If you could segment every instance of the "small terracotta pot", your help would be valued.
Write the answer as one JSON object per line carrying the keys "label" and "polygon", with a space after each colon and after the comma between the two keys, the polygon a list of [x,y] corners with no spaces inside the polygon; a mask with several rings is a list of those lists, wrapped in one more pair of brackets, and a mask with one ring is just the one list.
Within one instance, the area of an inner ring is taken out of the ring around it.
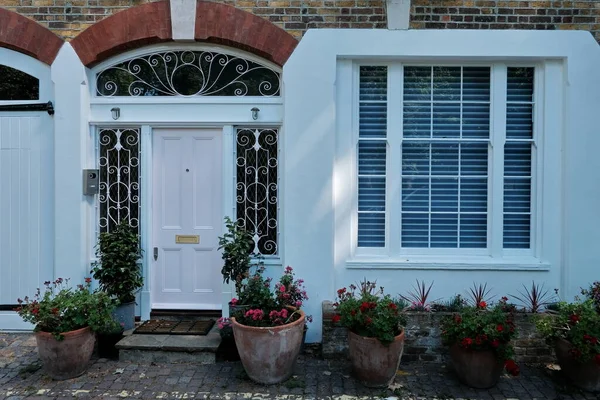
{"label": "small terracotta pot", "polygon": [[574,385],[582,389],[592,392],[600,392],[600,367],[593,359],[584,363],[580,362],[571,355],[570,351],[572,347],[571,343],[563,339],[558,339],[555,344],[555,353],[562,372]]}
{"label": "small terracotta pot", "polygon": [[273,327],[253,327],[240,324],[235,319],[231,318],[235,341],[242,363],[247,374],[253,381],[263,384],[275,384],[287,380],[292,374],[294,365],[299,353],[304,329],[305,315],[303,311],[297,311],[301,314],[299,319],[289,324]]}
{"label": "small terracotta pot", "polygon": [[58,341],[50,333],[44,332],[37,332],[35,336],[37,343],[39,356],[43,365],[43,371],[53,379],[58,380],[63,380],[73,378],[82,375],[86,370],[94,348],[95,340],[95,335],[88,326],[78,330],[62,333],[64,340]]}
{"label": "small terracotta pot", "polygon": [[498,360],[493,350],[478,350],[466,349],[454,343],[449,349],[451,363],[460,381],[471,387],[483,389],[492,387],[498,382],[504,366],[502,360]]}
{"label": "small terracotta pot", "polygon": [[387,387],[393,380],[396,374],[401,358],[403,352],[405,333],[403,331],[395,337],[393,342],[386,346],[377,339],[358,335],[348,330],[348,334],[349,354],[355,378],[368,387]]}

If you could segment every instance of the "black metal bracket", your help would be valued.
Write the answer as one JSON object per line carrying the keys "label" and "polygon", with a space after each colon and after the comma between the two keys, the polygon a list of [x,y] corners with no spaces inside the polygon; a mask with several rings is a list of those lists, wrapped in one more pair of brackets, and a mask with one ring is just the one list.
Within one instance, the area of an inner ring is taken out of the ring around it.
{"label": "black metal bracket", "polygon": [[51,100],[46,103],[27,104],[7,105],[0,105],[0,112],[5,111],[11,111],[30,112],[45,111],[51,116],[55,114],[54,106]]}

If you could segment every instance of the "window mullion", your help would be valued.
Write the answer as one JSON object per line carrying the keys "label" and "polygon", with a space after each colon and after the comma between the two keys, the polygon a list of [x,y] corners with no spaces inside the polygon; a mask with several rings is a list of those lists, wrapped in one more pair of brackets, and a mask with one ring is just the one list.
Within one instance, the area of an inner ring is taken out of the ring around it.
{"label": "window mullion", "polygon": [[402,181],[401,177],[402,165],[402,156],[401,151],[403,123],[402,118],[403,101],[402,97],[403,91],[403,67],[399,64],[393,64],[388,69],[388,102],[387,106],[388,114],[388,132],[387,137],[388,149],[387,168],[386,172],[388,186],[386,214],[388,231],[388,247],[390,255],[399,255],[401,248],[401,203]]}
{"label": "window mullion", "polygon": [[492,257],[502,257],[503,249],[503,209],[504,187],[504,146],[506,137],[507,93],[507,69],[506,65],[494,65],[492,69],[492,89],[491,114],[492,122],[490,140],[490,152],[488,194],[488,244]]}

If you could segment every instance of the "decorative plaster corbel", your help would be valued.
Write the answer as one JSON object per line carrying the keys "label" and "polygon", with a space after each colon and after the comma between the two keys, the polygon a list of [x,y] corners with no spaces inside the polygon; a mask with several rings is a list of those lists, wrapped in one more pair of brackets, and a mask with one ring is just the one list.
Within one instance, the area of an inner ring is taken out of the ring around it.
{"label": "decorative plaster corbel", "polygon": [[410,16],[411,4],[411,0],[386,0],[387,14],[387,19],[388,29],[393,30],[405,30],[409,28]]}

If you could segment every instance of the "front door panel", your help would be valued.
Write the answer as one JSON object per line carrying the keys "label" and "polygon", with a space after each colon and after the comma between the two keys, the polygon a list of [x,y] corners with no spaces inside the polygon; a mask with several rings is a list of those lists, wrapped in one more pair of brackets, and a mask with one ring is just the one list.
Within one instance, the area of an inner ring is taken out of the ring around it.
{"label": "front door panel", "polygon": [[221,309],[221,258],[218,249],[218,237],[221,233],[222,219],[222,169],[221,131],[213,129],[160,129],[153,132],[153,192],[153,245],[158,248],[157,259],[153,259],[152,304],[153,309]]}

